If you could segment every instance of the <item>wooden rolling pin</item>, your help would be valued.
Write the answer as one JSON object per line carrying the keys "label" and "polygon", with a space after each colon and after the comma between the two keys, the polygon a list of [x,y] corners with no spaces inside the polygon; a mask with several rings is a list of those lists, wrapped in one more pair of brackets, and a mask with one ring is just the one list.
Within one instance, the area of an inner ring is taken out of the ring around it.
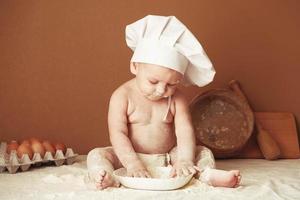
{"label": "wooden rolling pin", "polygon": [[[266,131],[257,119],[255,119],[255,123],[257,130],[257,134],[256,138],[261,151],[266,160],[274,160],[279,158],[280,154],[280,149],[277,143],[272,137],[268,131]],[[228,83],[229,87],[237,94],[247,102],[253,113],[253,108],[251,108],[251,106],[246,96],[242,90],[238,81],[237,80],[233,80]]]}

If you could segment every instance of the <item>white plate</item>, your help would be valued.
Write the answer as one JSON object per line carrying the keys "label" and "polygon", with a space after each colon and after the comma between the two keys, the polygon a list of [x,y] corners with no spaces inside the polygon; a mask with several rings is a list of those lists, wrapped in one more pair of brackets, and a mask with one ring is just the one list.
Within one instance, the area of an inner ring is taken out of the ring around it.
{"label": "white plate", "polygon": [[148,168],[149,173],[150,173],[152,178],[135,178],[126,176],[126,170],[125,168],[121,168],[114,171],[113,174],[119,181],[122,185],[129,188],[147,190],[172,190],[177,189],[184,186],[185,185],[190,181],[193,176],[193,173],[188,176],[169,178],[170,170],[171,172],[171,167],[154,167],[152,168]]}

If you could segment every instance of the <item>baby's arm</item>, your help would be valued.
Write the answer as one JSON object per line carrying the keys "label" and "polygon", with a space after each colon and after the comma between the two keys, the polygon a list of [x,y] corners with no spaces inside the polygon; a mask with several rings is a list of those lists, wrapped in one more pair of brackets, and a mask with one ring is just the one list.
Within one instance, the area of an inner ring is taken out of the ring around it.
{"label": "baby's arm", "polygon": [[189,110],[187,101],[181,92],[177,91],[175,95],[174,94],[175,110],[174,122],[175,126],[175,132],[177,140],[177,158],[176,162],[173,167],[171,174],[171,176],[179,175],[187,175],[191,173],[195,173],[196,171],[194,166],[194,162],[196,145],[195,137],[193,127]]}
{"label": "baby's arm", "polygon": [[119,87],[112,95],[109,106],[108,117],[108,121],[110,140],[112,144],[114,150],[117,156],[122,164],[127,170],[128,176],[141,177],[150,177],[146,169],[142,163],[139,159],[133,147],[131,142],[128,137],[127,116],[128,99],[125,90]]}

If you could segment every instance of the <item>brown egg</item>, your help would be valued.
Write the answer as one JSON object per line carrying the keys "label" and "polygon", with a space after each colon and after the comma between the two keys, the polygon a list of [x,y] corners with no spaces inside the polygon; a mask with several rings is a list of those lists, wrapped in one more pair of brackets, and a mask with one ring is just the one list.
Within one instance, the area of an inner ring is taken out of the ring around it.
{"label": "brown egg", "polygon": [[39,141],[35,140],[34,139],[31,143],[31,146],[33,153],[40,153],[41,157],[43,158],[45,154],[45,148]]}
{"label": "brown egg", "polygon": [[23,158],[21,157],[25,154],[29,154],[28,155],[31,160],[33,156],[33,152],[31,148],[31,147],[26,144],[22,144],[18,147],[17,152],[17,154],[19,158]]}
{"label": "brown egg", "polygon": [[52,156],[56,155],[55,154],[55,149],[53,145],[51,144],[52,143],[46,140],[44,141],[43,141],[42,145],[44,146],[45,150],[45,152],[51,152]]}
{"label": "brown egg", "polygon": [[17,150],[19,146],[18,142],[14,140],[12,140],[7,146],[7,152],[9,155],[12,150]]}
{"label": "brown egg", "polygon": [[61,143],[62,142],[58,142],[54,144],[55,149],[58,150],[62,150],[62,151],[65,155],[66,151],[66,147],[65,144]]}
{"label": "brown egg", "polygon": [[31,144],[35,142],[37,142],[41,143],[41,142],[38,138],[34,137],[31,137],[29,140],[29,141]]}
{"label": "brown egg", "polygon": [[22,140],[20,144],[25,144],[29,146],[30,146],[30,141],[27,139],[23,139],[25,140]]}

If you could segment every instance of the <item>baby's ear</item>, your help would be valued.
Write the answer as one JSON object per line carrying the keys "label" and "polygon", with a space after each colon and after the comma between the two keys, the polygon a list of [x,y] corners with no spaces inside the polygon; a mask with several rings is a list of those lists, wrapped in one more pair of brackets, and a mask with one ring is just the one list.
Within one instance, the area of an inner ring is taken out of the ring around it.
{"label": "baby's ear", "polygon": [[136,75],[137,73],[137,63],[133,62],[130,62],[130,70],[132,74]]}

